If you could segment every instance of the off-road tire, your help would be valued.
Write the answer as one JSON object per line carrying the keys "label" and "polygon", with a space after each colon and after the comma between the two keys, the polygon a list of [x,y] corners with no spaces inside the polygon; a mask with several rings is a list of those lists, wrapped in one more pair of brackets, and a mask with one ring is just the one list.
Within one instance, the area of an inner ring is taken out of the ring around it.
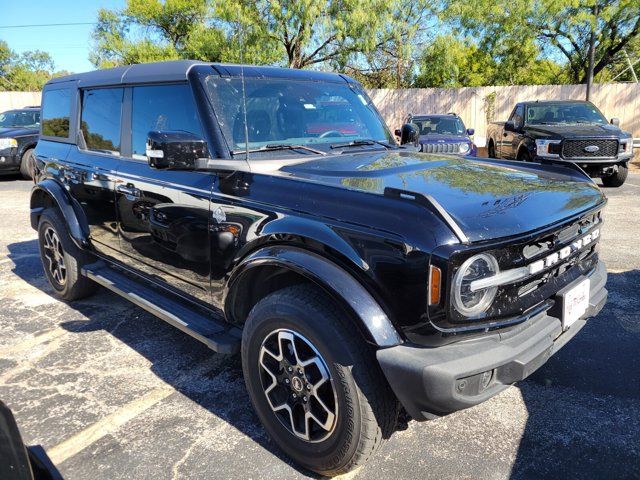
{"label": "off-road tire", "polygon": [[20,168],[20,172],[23,178],[28,180],[33,178],[32,170],[33,166],[31,157],[33,153],[34,149],[29,147],[23,154],[21,158]]}
{"label": "off-road tire", "polygon": [[[91,255],[87,252],[82,250],[74,243],[69,234],[64,221],[58,209],[50,208],[43,212],[39,220],[38,233],[38,242],[41,259],[46,276],[49,282],[58,295],[68,301],[84,298],[94,293],[97,288],[97,284],[81,274],[81,268],[92,261]],[[60,258],[62,258],[65,272],[64,281],[56,277],[52,270],[48,255],[52,254],[51,249],[47,247],[47,242],[51,242],[51,230],[55,233],[61,248]]]}
{"label": "off-road tire", "polygon": [[[345,473],[356,468],[368,460],[394,431],[398,414],[398,403],[377,364],[375,354],[342,310],[322,291],[314,286],[298,285],[277,291],[260,300],[249,313],[244,329],[241,352],[244,377],[251,400],[260,419],[273,440],[284,452],[302,466],[323,475],[331,476]],[[283,329],[295,332],[311,342],[327,366],[335,388],[337,412],[333,431],[323,440],[313,443],[297,437],[281,423],[271,407],[263,386],[259,361],[262,342],[275,331]]]}
{"label": "off-road tire", "polygon": [[627,178],[629,169],[628,164],[624,164],[618,165],[618,170],[613,174],[602,178],[603,185],[606,187],[618,187],[622,186],[625,182]]}

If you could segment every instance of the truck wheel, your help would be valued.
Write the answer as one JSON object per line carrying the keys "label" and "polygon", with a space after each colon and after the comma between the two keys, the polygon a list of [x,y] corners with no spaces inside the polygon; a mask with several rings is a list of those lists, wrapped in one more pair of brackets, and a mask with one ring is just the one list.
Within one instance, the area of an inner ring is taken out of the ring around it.
{"label": "truck wheel", "polygon": [[491,158],[497,158],[495,148],[494,142],[492,141],[490,141],[488,147],[488,157]]}
{"label": "truck wheel", "polygon": [[531,154],[530,154],[528,150],[527,150],[523,148],[518,152],[517,159],[517,160],[527,162],[531,162],[532,160]]}
{"label": "truck wheel", "polygon": [[23,178],[29,180],[27,179],[32,179],[32,172],[33,164],[32,157],[34,149],[29,147],[23,154],[21,158],[20,168],[20,172]]}
{"label": "truck wheel", "polygon": [[45,273],[49,282],[56,292],[65,300],[77,300],[88,296],[95,292],[97,285],[92,281],[81,274],[81,269],[83,265],[91,262],[91,256],[76,246],[69,235],[58,209],[51,208],[44,211],[40,217],[38,231],[40,254]]}
{"label": "truck wheel", "polygon": [[628,174],[628,164],[619,164],[616,172],[608,176],[602,178],[603,185],[606,187],[618,187],[622,186],[625,182],[627,178]]}
{"label": "truck wheel", "polygon": [[377,364],[374,353],[360,335],[351,328],[340,309],[318,289],[305,285],[284,288],[267,296],[255,305],[249,315],[244,329],[241,349],[244,377],[252,403],[262,423],[277,445],[300,465],[321,474],[330,476],[348,472],[365,462],[391,434],[395,428],[398,410],[398,404]]}

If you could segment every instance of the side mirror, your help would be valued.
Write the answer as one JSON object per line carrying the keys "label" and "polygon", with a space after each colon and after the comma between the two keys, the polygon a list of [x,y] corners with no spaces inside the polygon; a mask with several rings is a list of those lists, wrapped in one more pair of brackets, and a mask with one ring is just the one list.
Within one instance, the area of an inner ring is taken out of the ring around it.
{"label": "side mirror", "polygon": [[146,155],[150,167],[158,169],[195,169],[197,159],[208,158],[209,154],[206,142],[200,137],[191,133],[183,131],[149,131],[146,146]]}
{"label": "side mirror", "polygon": [[401,137],[401,129],[395,129],[394,133],[396,137]]}
{"label": "side mirror", "polygon": [[611,118],[610,123],[611,125],[618,126],[620,125],[620,121],[619,118],[613,117],[615,118]]}
{"label": "side mirror", "polygon": [[466,130],[468,136],[470,136],[474,135],[475,131],[473,128],[469,128],[468,130],[467,128],[467,132]]}
{"label": "side mirror", "polygon": [[409,123],[402,126],[400,137],[400,143],[401,145],[409,143],[417,145],[419,140],[419,131],[418,127],[414,124]]}
{"label": "side mirror", "polygon": [[512,121],[506,121],[504,125],[504,131],[516,132],[516,127],[514,122]]}

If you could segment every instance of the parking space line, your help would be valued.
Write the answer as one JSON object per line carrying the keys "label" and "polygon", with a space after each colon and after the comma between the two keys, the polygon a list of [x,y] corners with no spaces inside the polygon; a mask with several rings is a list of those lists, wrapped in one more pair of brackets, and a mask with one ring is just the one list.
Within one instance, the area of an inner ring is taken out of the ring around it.
{"label": "parking space line", "polygon": [[53,447],[47,452],[53,463],[58,465],[80,452],[90,445],[107,435],[112,433],[126,423],[166,398],[176,391],[173,388],[166,384],[165,386],[157,388],[121,407],[111,414],[103,418],[82,431]]}
{"label": "parking space line", "polygon": [[4,356],[30,350],[35,347],[53,340],[69,332],[63,328],[59,327],[50,331],[27,339],[14,345],[10,345],[4,348],[0,348],[0,355]]}
{"label": "parking space line", "polygon": [[14,255],[11,257],[0,260],[0,265],[4,264],[5,263],[14,262],[14,264],[16,260],[19,260],[25,258],[35,257],[39,257],[39,254],[35,253],[33,254],[28,254]]}
{"label": "parking space line", "polygon": [[193,379],[201,376],[232,358],[226,355],[214,354],[182,374],[172,385],[165,384],[132,401],[76,434],[51,448],[47,452],[54,464],[59,464],[80,452],[105,436],[111,434],[128,422],[177,391],[181,385],[193,382]]}

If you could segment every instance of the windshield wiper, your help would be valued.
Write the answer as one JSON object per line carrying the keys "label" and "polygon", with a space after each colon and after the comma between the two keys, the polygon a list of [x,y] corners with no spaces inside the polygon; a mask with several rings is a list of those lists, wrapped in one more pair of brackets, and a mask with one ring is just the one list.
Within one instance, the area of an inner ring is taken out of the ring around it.
{"label": "windshield wiper", "polygon": [[384,142],[372,139],[360,139],[358,140],[354,140],[349,142],[332,144],[330,146],[331,149],[343,148],[359,146],[372,145],[378,144],[388,149],[392,148],[391,145]]}
{"label": "windshield wiper", "polygon": [[326,155],[326,152],[321,151],[304,145],[294,144],[268,144],[260,148],[245,150],[246,149],[239,150],[235,150],[231,152],[232,155],[236,155],[246,153],[253,153],[273,151],[284,150],[302,150],[321,155]]}

